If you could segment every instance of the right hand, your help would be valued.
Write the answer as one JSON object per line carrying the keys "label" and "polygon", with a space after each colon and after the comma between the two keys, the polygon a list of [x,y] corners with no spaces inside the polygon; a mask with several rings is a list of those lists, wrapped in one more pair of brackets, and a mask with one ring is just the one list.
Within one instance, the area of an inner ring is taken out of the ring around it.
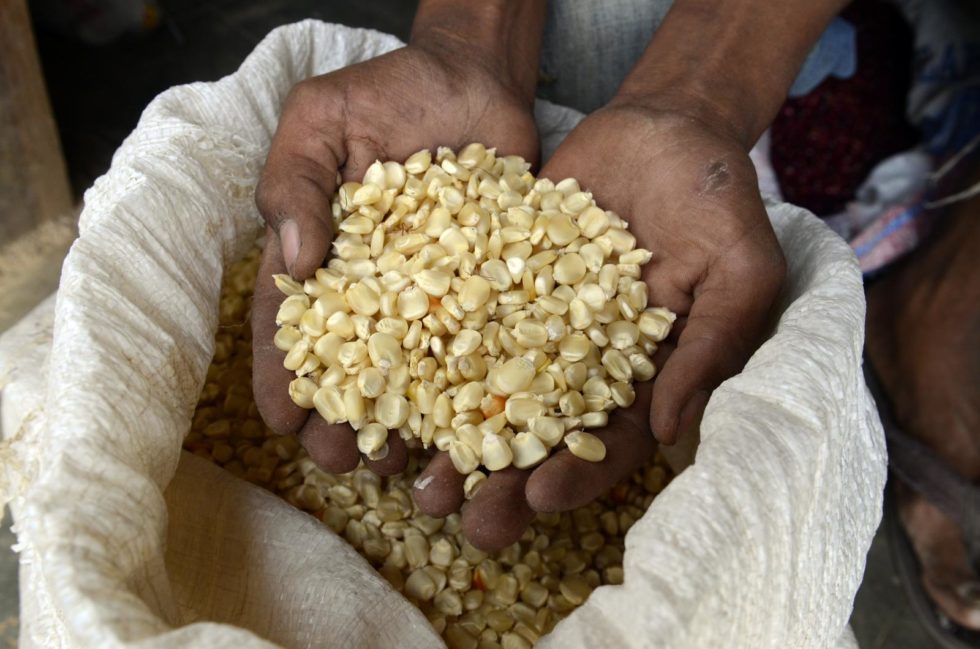
{"label": "right hand", "polygon": [[[782,254],[760,198],[754,169],[744,147],[720,123],[699,121],[681,106],[641,105],[618,99],[584,119],[564,141],[538,175],[556,181],[576,177],[599,204],[627,218],[638,247],[653,251],[654,257],[644,269],[651,304],[666,306],[680,316],[673,337],[661,343],[653,362],[664,369],[652,385],[636,384],[636,401],[631,407],[611,412],[608,426],[588,431],[603,440],[608,450],[604,462],[590,463],[562,449],[533,469],[510,468],[492,473],[463,508],[462,529],[469,542],[484,551],[498,550],[518,540],[537,512],[565,512],[584,506],[630,475],[656,453],[657,441],[670,444],[699,421],[711,390],[742,368],[762,339],[770,309],[779,292],[785,270]],[[436,456],[423,472],[413,493],[420,509],[431,516],[444,516],[463,504],[463,481],[447,457]]]}
{"label": "right hand", "polygon": [[[319,467],[339,474],[356,468],[359,458],[354,432],[346,425],[329,425],[315,412],[295,406],[288,395],[288,384],[295,376],[283,367],[284,353],[273,345],[276,312],[284,296],[274,286],[271,274],[287,272],[301,282],[325,264],[332,236],[331,203],[338,171],[344,181],[360,181],[368,166],[376,160],[404,160],[419,149],[446,146],[456,150],[474,141],[496,147],[499,154],[517,154],[534,163],[538,155],[538,141],[529,98],[482,62],[486,59],[462,42],[437,46],[411,45],[370,60],[296,84],[285,104],[255,196],[258,207],[267,224],[267,241],[256,284],[251,317],[253,336],[253,387],[258,410],[269,427],[279,434],[295,433]],[[407,459],[406,449],[396,430],[389,433],[389,456],[376,462],[365,458],[365,464],[380,475],[401,472]]]}

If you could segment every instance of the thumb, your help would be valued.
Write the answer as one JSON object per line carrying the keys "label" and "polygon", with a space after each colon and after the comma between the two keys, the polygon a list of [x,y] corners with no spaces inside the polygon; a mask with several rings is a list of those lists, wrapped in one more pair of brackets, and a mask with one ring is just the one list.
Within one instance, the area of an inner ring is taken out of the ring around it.
{"label": "thumb", "polygon": [[674,444],[678,435],[696,424],[707,403],[711,391],[721,383],[741,370],[763,333],[770,308],[781,284],[781,276],[777,273],[759,275],[755,273],[745,274],[718,267],[697,292],[688,317],[675,349],[670,355],[654,384],[650,417],[650,424],[656,438],[664,444]]}
{"label": "thumb", "polygon": [[567,164],[563,164],[560,148],[552,157],[545,161],[537,174],[537,179],[546,178],[551,180],[556,183],[567,177],[575,177],[568,173]]}
{"label": "thumb", "polygon": [[291,276],[298,280],[308,279],[321,266],[328,253],[333,234],[331,210],[331,198],[336,188],[337,171],[343,160],[343,141],[339,136],[336,141],[325,141],[323,133],[315,130],[309,124],[294,117],[287,104],[271,146],[261,178],[256,191],[256,204],[267,224],[277,232],[285,264]]}

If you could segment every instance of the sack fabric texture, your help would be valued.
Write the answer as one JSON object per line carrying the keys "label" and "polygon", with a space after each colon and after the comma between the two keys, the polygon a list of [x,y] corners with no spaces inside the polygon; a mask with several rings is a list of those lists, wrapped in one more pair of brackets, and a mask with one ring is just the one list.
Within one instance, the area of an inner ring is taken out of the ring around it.
{"label": "sack fabric texture", "polygon": [[[284,100],[294,82],[396,49],[397,38],[308,20],[273,31],[235,73],[219,81],[172,88],[153,101],[114,158],[111,170],[86,193],[78,238],[65,261],[59,291],[0,339],[3,443],[0,453],[0,494],[14,509],[21,556],[22,646],[163,649],[193,647],[438,647],[444,645],[423,617],[341,539],[310,515],[180,449],[212,355],[222,272],[255,243],[261,224],[252,195]],[[794,206],[770,201],[768,212],[789,263],[789,275],[771,336],[739,374],[714,391],[703,420],[695,462],[670,484],[626,537],[625,584],[601,588],[539,643],[540,647],[795,648],[857,647],[847,624],[871,539],[879,521],[886,464],[882,430],[861,374],[864,309],[861,275],[850,248],[813,216]],[[536,110],[546,157],[582,116],[568,109],[540,102]]]}

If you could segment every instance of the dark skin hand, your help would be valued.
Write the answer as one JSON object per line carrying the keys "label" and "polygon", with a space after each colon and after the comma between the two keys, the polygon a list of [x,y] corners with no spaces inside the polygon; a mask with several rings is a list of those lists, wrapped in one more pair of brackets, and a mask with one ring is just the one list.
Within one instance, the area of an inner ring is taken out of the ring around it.
{"label": "dark skin hand", "polygon": [[[463,530],[469,540],[480,548],[500,548],[518,539],[535,512],[567,511],[585,505],[647,462],[657,448],[651,430],[661,442],[670,443],[697,422],[713,387],[739,370],[759,342],[769,310],[781,286],[785,263],[759,196],[754,168],[740,143],[721,132],[715,132],[696,119],[684,115],[616,102],[585,119],[568,137],[540,174],[556,181],[573,176],[593,192],[598,203],[630,218],[630,228],[639,246],[651,250],[655,257],[643,268],[651,304],[664,305],[679,314],[676,339],[665,344],[655,359],[662,372],[652,385],[637,385],[637,400],[629,409],[612,411],[608,427],[596,433],[607,445],[607,458],[598,464],[584,461],[563,450],[535,469],[492,474],[473,500],[463,507]],[[452,464],[441,458],[429,465],[419,481],[438,476],[438,481],[414,492],[420,508],[433,515],[445,515],[462,505],[462,476],[454,478]]]}
{"label": "dark skin hand", "polygon": [[[403,160],[420,149],[448,146],[458,149],[473,141],[496,143],[501,154],[517,154],[533,161],[537,156],[537,134],[528,103],[473,64],[465,77],[458,73],[459,57],[446,57],[421,47],[409,46],[363,63],[299,83],[288,97],[256,195],[257,205],[270,226],[251,313],[254,336],[254,391],[257,405],[268,426],[280,434],[295,433],[315,461],[327,471],[341,473],[355,469],[360,458],[354,434],[348,425],[329,425],[315,412],[295,406],[287,394],[291,373],[281,366],[285,354],[272,345],[275,315],[282,297],[271,281],[272,273],[288,273],[297,279],[307,279],[325,262],[331,238],[330,203],[338,170],[345,181],[359,179],[374,160]],[[389,455],[378,462],[364,458],[366,465],[383,476],[402,471],[408,456],[403,442],[393,430],[389,436]]]}
{"label": "dark skin hand", "polygon": [[[414,496],[421,511],[439,517],[463,508],[463,532],[474,545],[491,551],[516,541],[536,512],[566,511],[588,503],[648,461],[659,441],[669,444],[698,420],[712,389],[739,370],[760,340],[768,313],[781,285],[785,265],[761,202],[748,150],[772,119],[808,50],[843,2],[743,0],[678,0],[616,98],[577,127],[539,174],[555,180],[574,176],[605,207],[625,217],[639,245],[655,253],[644,271],[652,305],[665,305],[681,316],[654,360],[662,369],[653,386],[638,384],[635,404],[612,412],[607,429],[594,431],[608,446],[605,461],[588,464],[563,449],[533,470],[510,469],[492,474],[472,500],[463,506],[463,480],[444,453],[436,454],[417,482]],[[315,461],[327,471],[346,472],[359,462],[354,433],[348,426],[329,426],[316,414],[293,405],[286,391],[291,374],[282,367],[283,354],[271,344],[280,296],[269,275],[280,271],[305,280],[325,261],[331,236],[329,203],[338,170],[345,180],[359,180],[373,160],[402,160],[419,149],[482,143],[536,162],[538,145],[531,111],[544,10],[540,0],[490,0],[480,3],[422,0],[410,47],[299,84],[287,100],[257,193],[257,205],[271,228],[253,304],[255,396],[263,418],[278,433],[296,433]],[[381,475],[399,472],[405,465],[405,445],[391,432],[387,459],[365,463]]]}
{"label": "dark skin hand", "polygon": [[463,505],[463,476],[455,471],[446,453],[438,453],[417,480],[413,496],[422,511],[433,516],[444,516],[462,508],[464,536],[476,547],[489,551],[503,548],[518,540],[537,512],[567,511],[588,504],[648,461],[658,446],[650,434],[648,420],[651,384],[647,382],[636,385],[637,399],[629,409],[618,409],[611,413],[608,427],[592,431],[606,444],[607,454],[603,462],[593,463],[576,458],[566,449],[558,451],[537,468],[520,470],[513,467],[491,473],[472,500]]}
{"label": "dark skin hand", "polygon": [[616,100],[587,118],[570,135],[541,172],[551,178],[575,177],[593,192],[597,203],[626,217],[639,246],[654,252],[652,260],[643,268],[643,279],[649,287],[649,304],[666,306],[680,316],[675,326],[677,348],[663,366],[654,386],[649,422],[654,435],[663,443],[671,444],[698,419],[710,392],[723,380],[739,371],[760,340],[768,313],[781,286],[785,270],[784,260],[762,203],[754,167],[741,144],[723,131],[683,113]]}

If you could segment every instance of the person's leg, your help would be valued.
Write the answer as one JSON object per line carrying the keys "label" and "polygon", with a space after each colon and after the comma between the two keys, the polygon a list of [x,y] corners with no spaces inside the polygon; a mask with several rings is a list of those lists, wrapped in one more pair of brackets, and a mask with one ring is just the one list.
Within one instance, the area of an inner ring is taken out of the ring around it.
{"label": "person's leg", "polygon": [[[891,402],[899,425],[936,451],[955,472],[976,483],[980,480],[980,197],[952,206],[932,238],[920,249],[869,288],[867,354]],[[980,629],[980,579],[968,559],[961,530],[924,497],[903,488],[900,503],[901,518],[920,560],[925,590],[948,617],[965,628]],[[980,181],[980,172],[972,180]]]}

